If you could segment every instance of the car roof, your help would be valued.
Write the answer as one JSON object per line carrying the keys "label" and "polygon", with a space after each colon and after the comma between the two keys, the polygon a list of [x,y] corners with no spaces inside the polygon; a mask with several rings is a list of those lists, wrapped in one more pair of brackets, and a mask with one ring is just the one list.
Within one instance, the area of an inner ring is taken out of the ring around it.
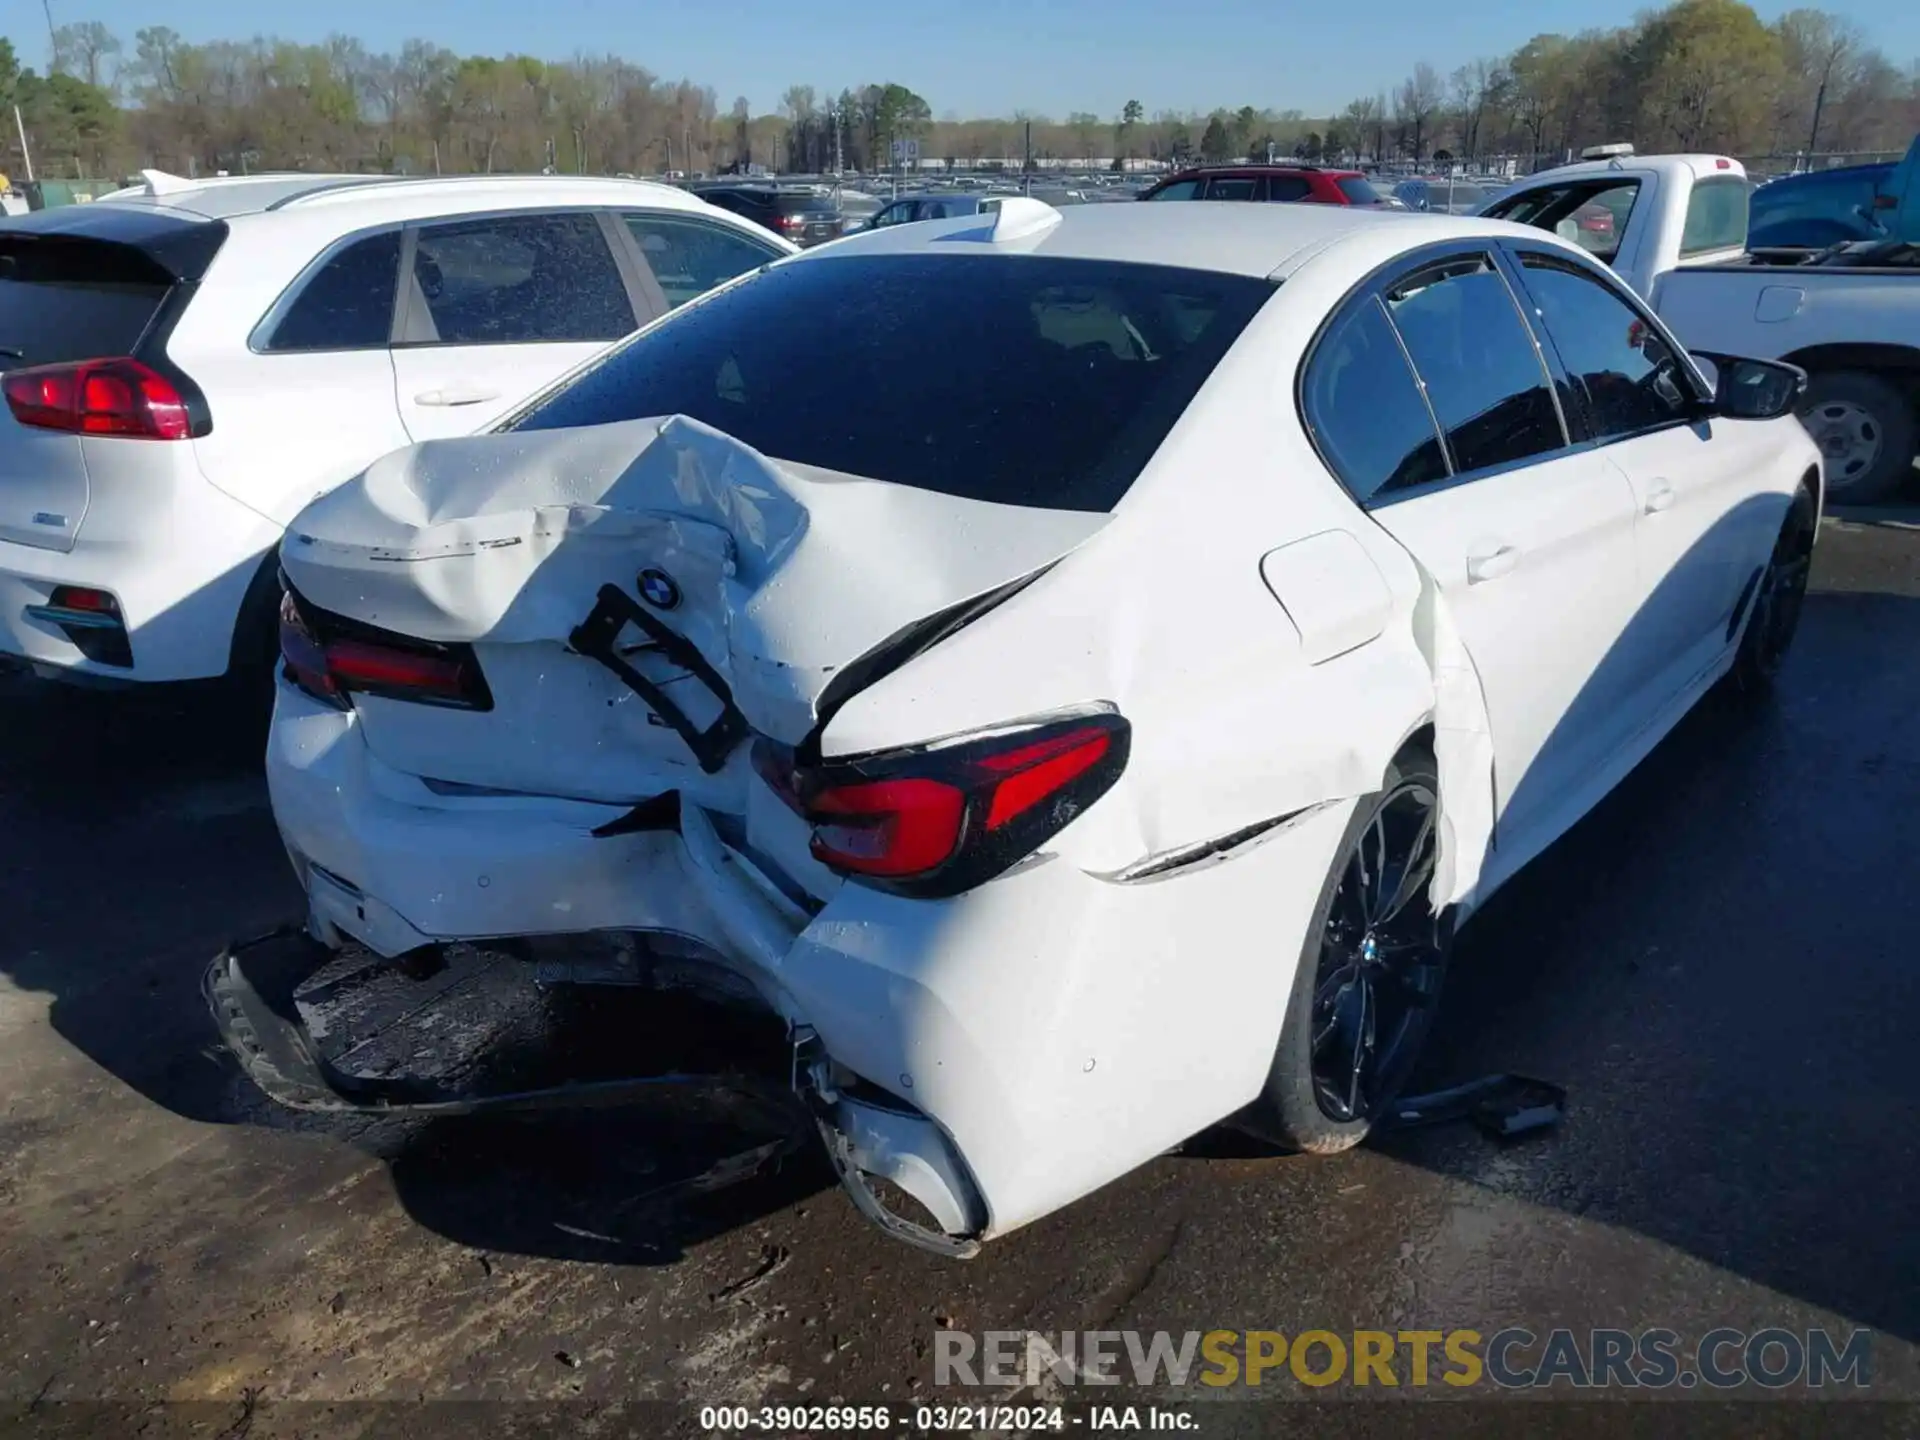
{"label": "car roof", "polygon": [[1287,163],[1248,162],[1240,164],[1227,163],[1193,167],[1176,172],[1164,178],[1172,180],[1218,175],[1229,176],[1285,175],[1320,174],[1334,179],[1362,177],[1362,172],[1352,169],[1323,166],[1307,162]]}
{"label": "car roof", "polygon": [[1746,170],[1739,162],[1725,155],[1702,154],[1628,155],[1577,162],[1540,171],[1521,179],[1514,188],[1529,187],[1548,179],[1556,182],[1606,178],[1612,175],[1652,174],[1664,178],[1709,178],[1717,175],[1746,179]]}
{"label": "car roof", "polygon": [[1350,237],[1382,234],[1380,227],[1393,227],[1405,246],[1475,236],[1512,237],[1523,229],[1506,222],[1346,206],[1102,204],[1064,207],[1048,231],[1004,242],[965,244],[963,238],[989,235],[993,221],[977,215],[860,232],[782,263],[801,264],[884,254],[980,254],[1027,255],[1161,265],[1264,278],[1284,275],[1315,253]]}
{"label": "car roof", "polygon": [[402,176],[299,173],[189,179],[147,171],[142,184],[102,196],[94,204],[166,210],[206,219],[226,219],[273,211],[318,208],[354,211],[358,224],[378,218],[383,208],[410,215],[420,213],[424,201],[429,209],[514,208],[555,205],[642,204],[656,208],[696,208],[699,202],[682,189],[654,182],[592,177],[530,175]]}

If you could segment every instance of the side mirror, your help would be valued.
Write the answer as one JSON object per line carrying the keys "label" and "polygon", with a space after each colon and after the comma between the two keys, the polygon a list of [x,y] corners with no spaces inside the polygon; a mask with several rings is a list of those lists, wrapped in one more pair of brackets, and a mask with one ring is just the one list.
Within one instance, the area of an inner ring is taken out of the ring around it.
{"label": "side mirror", "polygon": [[1788,363],[1696,351],[1695,358],[1713,365],[1715,385],[1714,408],[1717,414],[1734,419],[1773,419],[1794,413],[1809,383],[1806,371]]}

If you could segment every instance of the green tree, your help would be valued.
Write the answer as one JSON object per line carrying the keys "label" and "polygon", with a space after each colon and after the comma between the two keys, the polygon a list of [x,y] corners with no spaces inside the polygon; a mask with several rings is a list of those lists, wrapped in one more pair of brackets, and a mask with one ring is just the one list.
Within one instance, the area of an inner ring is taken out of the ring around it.
{"label": "green tree", "polygon": [[1227,125],[1218,113],[1209,118],[1200,142],[1200,152],[1202,159],[1210,163],[1224,162],[1233,151],[1233,141]]}

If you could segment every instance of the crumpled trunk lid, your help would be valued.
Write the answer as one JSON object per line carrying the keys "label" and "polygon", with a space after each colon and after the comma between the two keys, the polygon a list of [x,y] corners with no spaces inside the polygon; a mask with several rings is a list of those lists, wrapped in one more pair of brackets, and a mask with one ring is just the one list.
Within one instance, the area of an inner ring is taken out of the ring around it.
{"label": "crumpled trunk lid", "polygon": [[1057,560],[1107,523],[1107,515],[997,505],[771,460],[721,432],[681,416],[596,427],[433,441],[397,452],[302,512],[281,552],[289,581],[308,603],[387,632],[473,647],[495,702],[490,712],[457,711],[364,696],[355,699],[368,745],[388,766],[444,784],[625,803],[683,785],[697,802],[739,811],[744,755],[704,770],[689,744],[608,665],[577,652],[575,637],[611,585],[696,652],[729,692],[725,698],[637,626],[624,628],[615,652],[705,730],[732,704],[751,732],[795,745],[814,727],[823,693],[843,668],[916,621],[1019,579]]}

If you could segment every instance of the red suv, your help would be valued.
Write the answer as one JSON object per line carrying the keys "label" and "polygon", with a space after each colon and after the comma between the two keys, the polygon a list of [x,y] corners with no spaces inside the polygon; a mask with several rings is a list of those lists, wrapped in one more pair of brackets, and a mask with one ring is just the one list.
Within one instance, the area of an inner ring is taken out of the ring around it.
{"label": "red suv", "polygon": [[1139,199],[1151,201],[1204,200],[1300,202],[1399,209],[1375,189],[1360,171],[1300,165],[1246,165],[1201,167],[1172,174],[1142,194]]}

